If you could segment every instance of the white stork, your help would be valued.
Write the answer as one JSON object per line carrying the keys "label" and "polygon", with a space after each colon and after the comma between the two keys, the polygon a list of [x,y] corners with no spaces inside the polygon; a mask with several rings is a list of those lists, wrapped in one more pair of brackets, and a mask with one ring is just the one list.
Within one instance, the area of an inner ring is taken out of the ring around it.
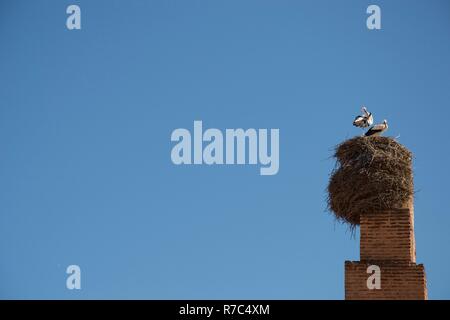
{"label": "white stork", "polygon": [[373,123],[373,117],[372,113],[367,111],[366,107],[363,106],[361,110],[362,112],[362,114],[355,117],[354,122],[353,120],[353,125],[361,128],[365,128],[371,126]]}
{"label": "white stork", "polygon": [[387,120],[383,120],[383,123],[375,125],[368,130],[365,134],[365,136],[378,136],[388,129],[388,127]]}

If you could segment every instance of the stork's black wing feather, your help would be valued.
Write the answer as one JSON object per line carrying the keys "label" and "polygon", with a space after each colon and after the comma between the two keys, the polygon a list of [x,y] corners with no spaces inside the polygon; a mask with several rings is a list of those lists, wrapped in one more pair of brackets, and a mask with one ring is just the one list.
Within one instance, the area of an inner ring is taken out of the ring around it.
{"label": "stork's black wing feather", "polygon": [[380,129],[376,129],[373,127],[369,129],[365,134],[365,136],[370,136],[382,131],[384,130]]}

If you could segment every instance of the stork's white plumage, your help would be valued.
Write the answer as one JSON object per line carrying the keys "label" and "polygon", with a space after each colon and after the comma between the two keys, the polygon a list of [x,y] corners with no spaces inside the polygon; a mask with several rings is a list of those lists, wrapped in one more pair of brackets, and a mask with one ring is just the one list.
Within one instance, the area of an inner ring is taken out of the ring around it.
{"label": "stork's white plumage", "polygon": [[365,134],[365,136],[378,136],[388,129],[388,127],[387,120],[384,120],[383,123],[375,125],[368,130]]}
{"label": "stork's white plumage", "polygon": [[363,106],[361,110],[362,112],[362,114],[355,117],[354,122],[353,120],[353,125],[361,128],[365,128],[371,126],[373,123],[373,117],[372,113],[368,112],[368,110]]}
{"label": "stork's white plumage", "polygon": [[367,126],[371,126],[372,125],[374,120],[373,117],[372,113],[367,111],[366,106],[365,108],[363,105],[362,110],[366,117]]}

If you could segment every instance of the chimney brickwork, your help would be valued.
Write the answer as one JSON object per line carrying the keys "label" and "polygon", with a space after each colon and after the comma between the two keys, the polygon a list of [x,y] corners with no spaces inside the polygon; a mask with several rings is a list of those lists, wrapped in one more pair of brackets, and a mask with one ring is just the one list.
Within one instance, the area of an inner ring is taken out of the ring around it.
{"label": "chimney brickwork", "polygon": [[[353,262],[345,261],[345,299],[350,300],[375,299],[427,299],[426,278],[423,264],[416,265],[416,259],[414,229],[414,219],[413,202],[411,201],[402,208],[367,214],[361,214],[360,219],[360,261]],[[373,264],[380,268],[381,289],[369,289],[367,282],[372,273],[368,273],[367,268]]]}

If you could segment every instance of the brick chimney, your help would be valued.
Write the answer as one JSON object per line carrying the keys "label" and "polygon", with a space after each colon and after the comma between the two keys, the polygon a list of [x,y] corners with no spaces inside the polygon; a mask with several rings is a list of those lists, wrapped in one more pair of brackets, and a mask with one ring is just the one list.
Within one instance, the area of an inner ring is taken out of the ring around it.
{"label": "brick chimney", "polygon": [[[345,261],[345,300],[380,299],[407,299],[422,300],[427,299],[426,277],[423,264],[416,264],[416,258],[414,232],[414,210],[412,199],[402,207],[368,214],[361,214],[360,219],[360,261]],[[368,285],[368,279],[374,272],[368,267],[373,265],[379,267],[381,281],[379,289]]]}

